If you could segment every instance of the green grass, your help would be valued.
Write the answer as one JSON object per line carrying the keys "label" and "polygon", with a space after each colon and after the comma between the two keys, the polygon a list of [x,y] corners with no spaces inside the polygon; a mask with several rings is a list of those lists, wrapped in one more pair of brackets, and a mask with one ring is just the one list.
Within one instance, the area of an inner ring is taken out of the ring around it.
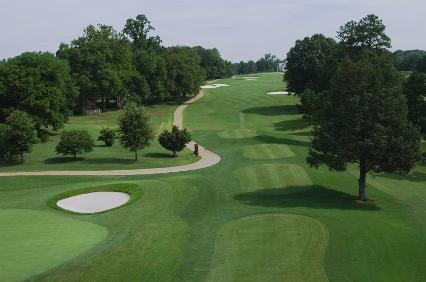
{"label": "green grass", "polygon": [[243,147],[243,153],[244,157],[251,159],[278,159],[291,157],[295,156],[291,150],[287,145],[275,144],[260,144],[256,145],[248,145]]}
{"label": "green grass", "polygon": [[[118,139],[112,147],[105,147],[103,141],[96,141],[96,148],[91,152],[84,155],[79,155],[77,161],[71,158],[56,154],[55,148],[59,140],[60,133],[52,132],[48,142],[36,144],[30,154],[25,155],[25,160],[24,165],[18,162],[6,163],[0,163],[0,172],[13,171],[31,171],[54,170],[93,170],[126,169],[145,168],[164,167],[187,164],[199,160],[193,157],[191,151],[187,149],[180,153],[178,158],[172,158],[171,153],[160,146],[156,138],[149,147],[141,151],[139,160],[134,162],[134,154],[121,147]],[[121,111],[104,112],[100,115],[88,116],[79,116],[71,117],[69,122],[64,129],[83,129],[88,130],[95,140],[97,140],[100,130],[104,127],[108,126],[112,128],[117,128],[117,120]],[[158,134],[163,130],[172,126],[173,113],[177,106],[170,104],[162,104],[158,105],[145,107],[150,114],[152,124]]]}
{"label": "green grass", "polygon": [[71,219],[67,219],[47,212],[42,212],[33,210],[15,209],[5,209],[0,211],[0,224],[1,228],[0,237],[0,259],[2,267],[0,273],[0,281],[18,281],[43,272],[53,267],[66,262],[83,253],[104,239],[108,231],[104,228],[95,224],[83,222]]}
{"label": "green grass", "polygon": [[[368,177],[367,195],[372,200],[366,204],[356,202],[357,186],[357,168],[352,166],[346,172],[330,172],[325,166],[314,170],[305,163],[309,147],[309,130],[307,122],[297,112],[296,97],[282,95],[272,96],[264,93],[286,89],[279,74],[264,74],[256,81],[229,79],[219,81],[232,86],[205,91],[205,97],[185,110],[185,123],[196,141],[219,154],[223,160],[215,166],[202,170],[175,174],[125,177],[9,177],[0,179],[0,211],[11,209],[36,210],[66,220],[97,224],[108,230],[108,237],[89,250],[70,260],[58,262],[38,275],[27,274],[26,279],[37,281],[227,281],[303,281],[307,280],[356,281],[426,281],[425,255],[426,251],[426,166],[418,164],[407,176],[380,175]],[[75,215],[52,208],[47,203],[52,197],[85,188],[124,183],[133,184],[142,197],[132,203],[110,212],[94,215]],[[241,130],[255,131],[255,135],[234,134],[240,138],[222,138],[222,132],[237,132]],[[270,158],[272,152],[290,152],[283,148],[289,148],[294,155]],[[247,158],[247,150],[251,150],[261,157]],[[16,265],[25,265],[25,260],[16,260]],[[0,266],[0,275],[10,273]],[[46,243],[54,239],[49,236],[44,236]],[[20,275],[16,268],[10,275]],[[7,244],[16,243],[13,237]],[[43,253],[38,259],[45,260]]]}

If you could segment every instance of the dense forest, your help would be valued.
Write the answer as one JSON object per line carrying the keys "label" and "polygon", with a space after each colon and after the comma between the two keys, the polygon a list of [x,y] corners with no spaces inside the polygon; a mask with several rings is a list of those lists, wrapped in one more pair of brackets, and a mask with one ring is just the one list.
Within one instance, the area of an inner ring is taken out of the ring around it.
{"label": "dense forest", "polygon": [[426,72],[426,51],[422,50],[398,50],[394,52],[395,58],[395,66],[398,70],[403,71],[415,71]]}
{"label": "dense forest", "polygon": [[276,56],[269,53],[268,53],[262,58],[261,58],[255,62],[255,61],[251,60],[247,62],[242,61],[233,65],[235,75],[236,74],[247,74],[252,73],[269,72],[273,72],[277,71],[278,63],[279,65],[280,61]]}
{"label": "dense forest", "polygon": [[34,121],[36,128],[46,127],[61,128],[66,121],[68,116],[73,113],[79,114],[90,110],[121,109],[127,101],[132,101],[141,104],[149,104],[196,94],[201,84],[207,79],[213,79],[231,76],[233,71],[231,62],[223,60],[217,49],[206,49],[200,46],[194,47],[178,46],[164,47],[159,36],[153,35],[154,28],[144,14],[128,20],[122,30],[118,31],[111,26],[101,24],[87,27],[82,35],[69,43],[61,43],[56,54],[45,52],[27,52],[15,57],[0,62],[0,124],[14,111],[20,110],[28,114]]}

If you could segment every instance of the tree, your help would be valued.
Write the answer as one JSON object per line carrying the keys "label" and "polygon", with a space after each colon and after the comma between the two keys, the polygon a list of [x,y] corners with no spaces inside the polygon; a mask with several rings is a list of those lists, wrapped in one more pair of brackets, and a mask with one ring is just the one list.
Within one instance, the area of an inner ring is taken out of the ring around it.
{"label": "tree", "polygon": [[416,68],[417,71],[422,73],[426,73],[426,53],[424,56],[417,61]]}
{"label": "tree", "polygon": [[43,126],[51,126],[56,129],[62,127],[70,114],[77,91],[76,87],[70,75],[70,70],[66,61],[56,58],[53,54],[47,53],[37,53],[24,53],[16,57],[10,59],[0,65],[0,122],[4,120],[13,110],[17,109],[25,112],[30,115],[38,131]]}
{"label": "tree", "polygon": [[319,92],[328,88],[330,79],[335,70],[335,53],[337,45],[333,38],[328,38],[321,34],[316,34],[311,37],[306,37],[302,40],[297,40],[294,47],[290,49],[287,55],[285,77],[284,77],[288,84],[288,90],[293,93],[300,94],[308,88],[315,92]]}
{"label": "tree", "polygon": [[62,154],[66,156],[68,155],[73,156],[73,159],[76,159],[77,154],[82,154],[87,153],[92,151],[95,145],[94,141],[92,137],[87,130],[64,130],[61,134],[59,143],[56,147],[56,154]]}
{"label": "tree", "polygon": [[138,160],[138,151],[150,145],[155,136],[154,131],[151,125],[150,121],[150,117],[142,107],[138,106],[134,103],[128,103],[124,108],[123,112],[119,118],[119,138],[121,143],[123,147],[129,150],[135,154],[135,160]]}
{"label": "tree", "polygon": [[382,21],[378,16],[370,14],[363,18],[358,22],[350,21],[343,26],[341,26],[338,32],[338,38],[340,39],[340,43],[349,48],[356,49],[363,49],[365,48],[371,50],[375,49],[378,50],[383,50],[391,47],[391,40],[385,33],[385,26]]}
{"label": "tree", "polygon": [[35,144],[37,140],[36,137],[35,130],[32,119],[23,111],[15,110],[9,115],[6,119],[5,125],[0,129],[0,144],[2,148],[0,149],[1,157],[4,158],[12,159],[19,156],[22,162],[25,153],[31,152],[33,144]]}
{"label": "tree", "polygon": [[174,158],[176,155],[176,153],[181,151],[185,148],[186,144],[190,142],[191,141],[191,137],[187,130],[186,129],[180,130],[177,126],[173,126],[171,132],[167,130],[165,130],[159,135],[158,140],[162,147],[172,152]]}
{"label": "tree", "polygon": [[404,84],[404,93],[407,101],[408,111],[408,120],[420,129],[421,133],[426,134],[426,80],[425,75],[415,72],[413,72]]}
{"label": "tree", "polygon": [[300,100],[301,104],[299,107],[301,113],[305,114],[308,119],[309,125],[310,127],[311,125],[311,120],[313,116],[314,116],[316,111],[319,106],[319,99],[321,99],[317,96],[320,96],[310,89],[306,89],[301,95],[300,93]]}
{"label": "tree", "polygon": [[398,50],[394,52],[395,58],[395,66],[398,70],[403,71],[412,71],[416,70],[419,66],[423,57],[425,57],[426,59],[426,51],[420,50]]}
{"label": "tree", "polygon": [[114,144],[116,135],[116,131],[115,130],[108,127],[104,127],[100,132],[100,136],[98,138],[99,141],[103,141],[105,144],[105,146],[110,147]]}
{"label": "tree", "polygon": [[168,84],[168,91],[172,97],[186,97],[186,95],[192,95],[198,93],[201,85],[202,85],[205,78],[205,71],[200,66],[200,59],[196,51],[193,48],[176,46],[167,49],[166,53]]}
{"label": "tree", "polygon": [[356,61],[347,60],[341,63],[331,82],[331,87],[323,96],[322,106],[318,111],[318,123],[313,132],[312,146],[307,161],[312,167],[318,167],[321,163],[325,164],[332,170],[345,170],[348,163],[356,163],[359,167],[359,200],[366,201],[366,176],[368,172],[382,172],[403,174],[408,173],[419,157],[419,133],[407,120],[407,105],[400,84],[400,77],[388,56],[370,55]]}

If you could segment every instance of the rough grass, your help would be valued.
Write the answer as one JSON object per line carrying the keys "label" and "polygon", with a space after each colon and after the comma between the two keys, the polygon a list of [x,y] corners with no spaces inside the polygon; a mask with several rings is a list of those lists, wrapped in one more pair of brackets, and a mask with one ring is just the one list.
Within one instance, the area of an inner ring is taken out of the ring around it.
{"label": "rough grass", "polygon": [[[134,154],[125,149],[119,144],[119,140],[111,147],[105,147],[103,141],[97,141],[100,130],[104,127],[118,128],[117,121],[120,111],[105,112],[100,115],[71,117],[69,122],[64,129],[83,129],[88,130],[96,142],[96,146],[92,152],[78,156],[77,161],[71,158],[56,154],[55,148],[59,141],[60,132],[52,132],[48,142],[36,144],[30,154],[25,154],[25,163],[15,162],[0,162],[0,172],[13,171],[30,171],[53,170],[95,170],[149,168],[158,167],[164,167],[187,164],[197,161],[199,159],[192,156],[192,152],[187,149],[178,154],[179,158],[173,158],[170,152],[161,147],[156,139],[152,141],[152,145],[138,153],[140,157],[138,161],[134,161]],[[173,115],[176,105],[168,104],[162,104],[153,106],[145,107],[151,116],[151,121],[158,134],[164,129],[171,128]]]}

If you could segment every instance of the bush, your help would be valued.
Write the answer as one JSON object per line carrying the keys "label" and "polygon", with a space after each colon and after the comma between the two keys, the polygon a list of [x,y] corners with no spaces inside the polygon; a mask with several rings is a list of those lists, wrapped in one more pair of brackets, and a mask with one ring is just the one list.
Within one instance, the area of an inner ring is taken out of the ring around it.
{"label": "bush", "polygon": [[158,140],[162,147],[172,152],[174,158],[176,155],[176,153],[182,151],[185,147],[185,145],[191,141],[191,137],[189,133],[188,133],[186,129],[180,130],[177,126],[173,126],[171,133],[167,130],[165,130],[159,135]]}
{"label": "bush", "polygon": [[60,141],[56,147],[56,154],[62,154],[66,156],[68,155],[73,156],[74,160],[78,154],[83,154],[92,151],[95,145],[94,141],[92,137],[87,130],[64,130],[61,135]]}
{"label": "bush", "polygon": [[105,146],[110,147],[114,144],[116,135],[116,131],[115,130],[108,127],[104,127],[100,132],[100,136],[98,138],[99,141],[103,141],[105,144]]}

